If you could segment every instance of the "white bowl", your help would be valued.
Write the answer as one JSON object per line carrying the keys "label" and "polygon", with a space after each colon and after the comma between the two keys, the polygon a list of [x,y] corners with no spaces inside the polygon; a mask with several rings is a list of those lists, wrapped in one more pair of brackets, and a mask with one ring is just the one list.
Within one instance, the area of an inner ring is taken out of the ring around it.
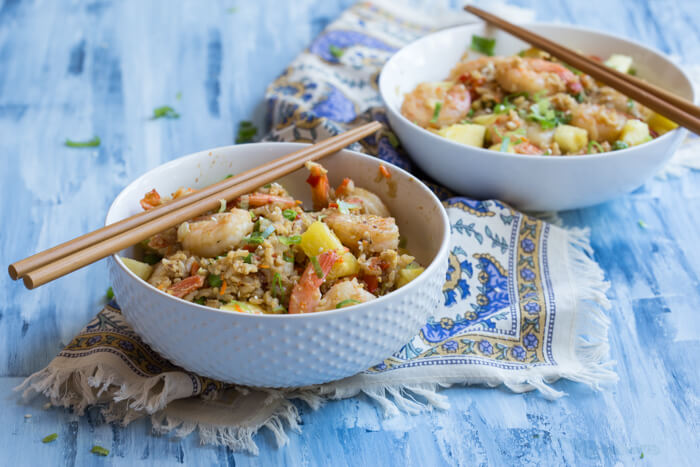
{"label": "white bowl", "polygon": [[[677,129],[647,143],[627,149],[602,154],[570,157],[532,156],[496,152],[452,142],[419,127],[401,115],[400,109],[405,93],[412,91],[419,82],[444,80],[468,47],[473,34],[496,38],[495,55],[512,55],[530,46],[506,33],[480,23],[443,30],[424,37],[404,47],[387,62],[380,76],[379,89],[388,110],[389,122],[413,160],[427,173],[437,181],[459,193],[479,199],[497,198],[525,210],[564,210],[596,204],[634,190],[655,173],[674,152],[687,133],[685,129]],[[680,68],[662,54],[636,42],[593,30],[564,25],[532,24],[526,27],[558,43],[605,58],[614,52],[631,56],[640,77],[692,101],[696,98],[692,82]]]}
{"label": "white bowl", "polygon": [[[389,184],[383,177],[377,178],[380,160],[355,152],[344,150],[320,161],[328,169],[331,183],[336,187],[344,177],[351,177],[358,186],[370,189],[382,197],[395,218],[402,234],[408,239],[407,247],[420,263],[427,266],[426,271],[409,284],[394,292],[367,303],[341,309],[301,315],[251,315],[217,310],[182,300],[158,290],[136,276],[125,267],[119,256],[133,257],[134,251],[126,250],[110,258],[110,274],[115,294],[125,317],[144,341],[166,358],[192,372],[226,382],[263,387],[297,387],[326,382],[355,374],[377,364],[400,348],[418,331],[438,305],[446,271],[450,226],[442,204],[428,188],[407,172],[384,162],[392,174]],[[293,143],[261,143],[223,147],[192,154],[157,167],[134,181],[119,194],[109,209],[105,223],[110,224],[140,211],[139,201],[145,192],[155,188],[162,194],[169,194],[181,186],[199,188],[220,180],[227,174],[241,172],[298,149],[305,145]],[[310,190],[305,180],[309,173],[302,168],[279,181],[296,197],[310,206]]]}

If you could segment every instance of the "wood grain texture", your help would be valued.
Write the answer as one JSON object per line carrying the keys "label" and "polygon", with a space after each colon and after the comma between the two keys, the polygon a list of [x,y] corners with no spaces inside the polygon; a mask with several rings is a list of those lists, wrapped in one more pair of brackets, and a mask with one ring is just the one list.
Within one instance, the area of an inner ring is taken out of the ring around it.
{"label": "wood grain texture", "polygon": [[[501,389],[457,388],[448,390],[451,410],[384,420],[374,405],[361,398],[331,403],[317,413],[301,407],[304,419],[303,435],[292,434],[290,445],[279,451],[268,433],[258,436],[261,453],[259,459],[213,447],[200,447],[195,436],[182,440],[151,436],[146,420],[125,428],[97,424],[94,416],[77,419],[63,410],[42,411],[40,406],[21,406],[8,396],[23,377],[42,367],[99,308],[109,283],[102,261],[31,293],[0,274],[0,451],[7,465],[174,465],[247,465],[251,464],[338,465],[616,465],[693,465],[700,456],[700,319],[700,173],[691,173],[679,179],[653,180],[632,194],[597,207],[562,213],[566,226],[590,226],[596,257],[612,282],[611,347],[621,381],[608,392],[597,393],[565,380],[554,385],[571,395],[553,403],[536,394],[515,395]],[[5,264],[100,226],[112,198],[133,178],[164,161],[202,149],[233,143],[236,122],[261,115],[260,104],[265,88],[323,27],[351,3],[347,0],[278,2],[271,0],[257,2],[87,1],[0,0],[0,212],[4,221],[0,236],[0,260]],[[700,2],[572,0],[516,0],[517,4],[537,9],[538,18],[590,26],[633,38],[692,63],[700,63]],[[94,149],[70,149],[62,145],[66,138],[87,139],[99,134],[103,145]],[[172,105],[182,116],[176,120],[149,120],[155,106]],[[113,451],[107,460],[88,453],[94,443]],[[44,446],[39,439],[57,431],[58,441]]]}

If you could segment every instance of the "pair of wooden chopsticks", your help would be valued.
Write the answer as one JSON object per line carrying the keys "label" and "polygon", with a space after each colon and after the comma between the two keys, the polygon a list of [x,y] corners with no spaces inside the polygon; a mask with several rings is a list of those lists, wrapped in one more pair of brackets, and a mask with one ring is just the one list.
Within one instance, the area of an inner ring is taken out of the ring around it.
{"label": "pair of wooden chopsticks", "polygon": [[202,214],[220,207],[222,199],[229,201],[250,192],[263,185],[274,181],[300,168],[308,161],[314,161],[338,151],[381,129],[381,123],[372,122],[294,152],[175,200],[171,202],[140,213],[14,263],[7,268],[12,279],[22,278],[26,287],[32,289],[58,278],[130,246],[134,245],[156,234]]}
{"label": "pair of wooden chopsticks", "polygon": [[692,103],[675,95],[628,74],[622,73],[530,31],[515,25],[481,9],[467,5],[464,9],[491,24],[532,45],[571,66],[587,74],[644,105],[654,111],[695,133],[700,135],[700,108]]}

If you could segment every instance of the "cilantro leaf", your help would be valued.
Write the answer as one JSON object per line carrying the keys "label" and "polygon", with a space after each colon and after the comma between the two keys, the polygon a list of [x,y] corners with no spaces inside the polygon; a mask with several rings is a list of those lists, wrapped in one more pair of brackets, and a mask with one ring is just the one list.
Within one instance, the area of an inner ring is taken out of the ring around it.
{"label": "cilantro leaf", "polygon": [[476,35],[472,35],[471,43],[470,48],[475,51],[488,56],[493,56],[496,40],[491,38],[487,38]]}
{"label": "cilantro leaf", "polygon": [[98,136],[94,136],[93,138],[87,141],[74,141],[67,138],[65,142],[65,146],[74,148],[96,147],[100,146],[101,142],[100,138]]}

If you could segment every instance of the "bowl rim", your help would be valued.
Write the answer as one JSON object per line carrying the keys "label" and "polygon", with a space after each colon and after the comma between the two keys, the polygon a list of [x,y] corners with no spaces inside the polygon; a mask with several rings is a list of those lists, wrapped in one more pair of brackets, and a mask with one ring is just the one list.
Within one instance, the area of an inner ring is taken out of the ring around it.
{"label": "bowl rim", "polygon": [[[479,22],[449,27],[426,35],[404,46],[391,56],[382,68],[379,79],[379,91],[387,111],[414,130],[436,141],[448,144],[456,148],[465,148],[469,151],[473,150],[478,154],[487,154],[491,157],[501,157],[506,159],[531,160],[569,161],[564,164],[573,161],[588,160],[614,157],[613,154],[626,154],[643,146],[658,143],[671,144],[671,139],[681,137],[687,133],[686,129],[680,126],[652,140],[642,144],[619,150],[593,154],[586,154],[581,157],[554,157],[550,155],[530,155],[499,152],[462,144],[437,135],[413,123],[390,105],[385,97],[389,91],[384,72],[387,66],[401,53],[407,49],[421,42],[430,40],[435,37],[443,34],[447,35],[452,34],[455,30],[472,28],[478,26],[488,25],[483,22]],[[528,28],[547,27],[574,30],[585,33],[597,34],[622,41],[651,53],[660,57],[678,71],[689,86],[691,93],[691,102],[695,102],[698,97],[698,91],[694,83],[684,69],[674,62],[668,55],[661,51],[643,44],[639,41],[596,29],[582,26],[547,22],[528,22],[521,25]]]}
{"label": "bowl rim", "polygon": [[[450,236],[450,224],[445,208],[437,196],[419,179],[409,172],[391,163],[370,155],[351,150],[347,148],[337,152],[346,152],[352,157],[357,157],[369,160],[379,165],[383,164],[394,172],[398,172],[417,183],[426,194],[439,208],[437,212],[443,223],[443,234],[439,248],[430,264],[426,266],[425,271],[412,281],[402,287],[368,302],[341,308],[310,313],[290,314],[261,314],[233,313],[190,302],[166,293],[153,286],[139,277],[126,267],[118,254],[114,253],[110,257],[119,268],[148,291],[158,294],[177,303],[189,305],[198,309],[232,316],[243,319],[303,319],[315,316],[319,317],[351,312],[356,312],[358,308],[374,306],[395,298],[398,292],[407,293],[421,286],[439,268],[449,248]],[[238,151],[252,150],[260,146],[285,145],[290,146],[290,152],[295,149],[312,145],[308,143],[288,142],[259,142],[253,143],[222,146],[192,153],[176,158],[149,170],[133,180],[121,190],[110,205],[105,218],[105,223],[116,206],[121,201],[129,187],[152,175],[156,172],[178,164],[187,159],[195,159],[202,155],[219,151],[232,149]]]}

